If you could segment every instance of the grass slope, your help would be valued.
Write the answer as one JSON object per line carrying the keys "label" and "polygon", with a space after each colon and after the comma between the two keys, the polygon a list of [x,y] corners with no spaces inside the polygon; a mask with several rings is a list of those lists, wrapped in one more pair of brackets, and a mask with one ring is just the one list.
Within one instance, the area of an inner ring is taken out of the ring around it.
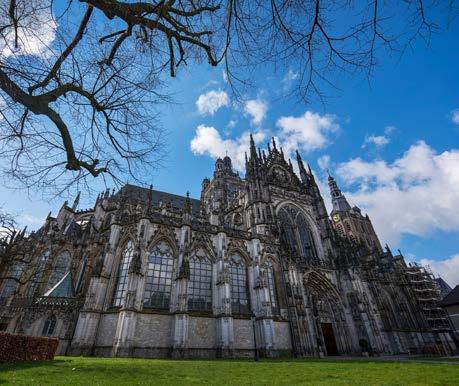
{"label": "grass slope", "polygon": [[292,385],[297,384],[332,385],[459,385],[459,366],[454,364],[420,363],[413,361],[394,362],[378,361],[355,361],[301,360],[272,361],[264,360],[259,362],[230,360],[165,360],[122,358],[57,357],[54,361],[33,363],[0,365],[0,383],[36,385],[54,384],[65,385],[112,385],[116,384],[131,385],[147,384],[164,385],[182,385],[199,384],[220,385],[279,384]]}

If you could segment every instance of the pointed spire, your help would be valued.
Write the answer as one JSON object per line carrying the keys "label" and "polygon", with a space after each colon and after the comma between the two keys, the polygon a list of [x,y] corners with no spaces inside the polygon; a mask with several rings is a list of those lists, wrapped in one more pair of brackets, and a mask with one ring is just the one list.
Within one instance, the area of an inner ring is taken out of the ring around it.
{"label": "pointed spire", "polygon": [[250,156],[251,160],[257,158],[257,154],[254,139],[252,134],[250,134]]}
{"label": "pointed spire", "polygon": [[277,150],[276,145],[275,139],[276,138],[272,137],[273,149],[276,150]]}
{"label": "pointed spire", "polygon": [[333,208],[332,213],[337,212],[345,211],[349,211],[351,208],[345,197],[342,193],[335,180],[329,173],[327,170],[327,172],[329,175],[328,179],[328,183],[330,188],[330,192],[332,199]]}
{"label": "pointed spire", "polygon": [[78,192],[76,197],[72,206],[72,210],[75,211],[77,208],[79,204],[80,198],[80,192]]}
{"label": "pointed spire", "polygon": [[308,178],[307,173],[305,169],[303,161],[299,152],[296,149],[296,154],[297,162],[300,174],[301,179],[303,183],[307,183],[308,182]]}
{"label": "pointed spire", "polygon": [[271,153],[271,149],[269,141],[267,145],[268,151],[268,153]]}

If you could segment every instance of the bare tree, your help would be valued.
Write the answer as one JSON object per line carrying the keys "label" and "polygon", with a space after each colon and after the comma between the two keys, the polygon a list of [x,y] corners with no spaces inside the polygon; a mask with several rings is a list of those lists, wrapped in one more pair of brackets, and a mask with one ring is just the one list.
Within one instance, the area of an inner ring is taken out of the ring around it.
{"label": "bare tree", "polygon": [[[439,2],[420,0],[394,1],[302,0],[153,0],[146,1],[88,0],[54,2],[50,0],[2,0],[0,6],[0,141],[4,158],[10,163],[3,171],[27,187],[59,186],[63,190],[75,183],[85,182],[88,176],[109,176],[117,180],[128,176],[144,183],[146,172],[161,159],[164,144],[158,115],[154,113],[156,104],[168,100],[162,87],[168,75],[174,77],[181,66],[205,62],[212,66],[223,65],[234,92],[245,83],[247,71],[269,63],[295,72],[295,94],[304,100],[314,95],[322,97],[326,87],[335,85],[334,78],[344,71],[362,71],[370,75],[380,51],[386,49],[403,51],[418,37],[427,41],[438,26],[431,15],[438,15]],[[454,0],[444,6],[451,16],[456,10]]]}

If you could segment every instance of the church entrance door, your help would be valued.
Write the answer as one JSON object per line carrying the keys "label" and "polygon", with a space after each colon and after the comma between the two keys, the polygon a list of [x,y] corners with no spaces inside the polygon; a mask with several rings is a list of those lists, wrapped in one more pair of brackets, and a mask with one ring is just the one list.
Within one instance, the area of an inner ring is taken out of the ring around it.
{"label": "church entrance door", "polygon": [[334,335],[333,328],[331,323],[321,323],[321,327],[325,345],[326,347],[327,355],[330,356],[335,356],[339,355],[338,352],[336,342]]}

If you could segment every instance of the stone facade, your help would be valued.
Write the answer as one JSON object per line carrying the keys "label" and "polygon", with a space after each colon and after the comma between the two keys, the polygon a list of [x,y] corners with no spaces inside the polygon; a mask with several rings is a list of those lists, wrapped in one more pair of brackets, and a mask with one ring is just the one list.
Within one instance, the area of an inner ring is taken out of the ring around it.
{"label": "stone facade", "polygon": [[[5,294],[1,314],[2,327],[11,331],[58,336],[61,340],[60,353],[79,355],[166,357],[252,357],[256,354],[267,357],[342,355],[417,353],[439,346],[449,354],[457,350],[448,322],[432,328],[415,297],[403,257],[382,248],[368,216],[364,216],[357,207],[351,208],[331,176],[329,181],[334,209],[329,216],[313,174],[297,154],[299,176],[273,140],[266,153],[256,149],[252,139],[244,179],[233,171],[230,157],[216,160],[213,178],[203,180],[200,200],[170,194],[130,185],[99,195],[92,209],[78,211],[78,198],[71,207],[66,202],[55,218],[49,215],[41,229],[27,237],[23,233],[14,240],[16,253],[29,257],[31,263],[23,270],[31,273],[31,280],[11,290],[11,283],[4,280],[0,289]],[[64,281],[74,287],[64,290]]]}

